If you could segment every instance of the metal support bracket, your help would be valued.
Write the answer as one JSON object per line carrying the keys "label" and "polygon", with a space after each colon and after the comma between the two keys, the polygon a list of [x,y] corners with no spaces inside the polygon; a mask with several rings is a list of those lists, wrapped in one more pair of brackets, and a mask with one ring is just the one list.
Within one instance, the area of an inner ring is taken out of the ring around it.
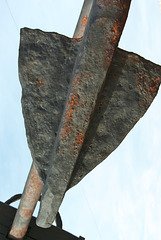
{"label": "metal support bracket", "polygon": [[[86,240],[82,237],[77,237],[57,227],[53,226],[51,228],[45,229],[41,228],[36,225],[36,218],[34,217],[32,217],[29,227],[25,236],[23,239],[26,240],[52,240]],[[8,240],[10,239],[8,236],[10,230],[13,222],[13,220],[17,210],[16,208],[12,207],[7,204],[0,202],[0,240]]]}

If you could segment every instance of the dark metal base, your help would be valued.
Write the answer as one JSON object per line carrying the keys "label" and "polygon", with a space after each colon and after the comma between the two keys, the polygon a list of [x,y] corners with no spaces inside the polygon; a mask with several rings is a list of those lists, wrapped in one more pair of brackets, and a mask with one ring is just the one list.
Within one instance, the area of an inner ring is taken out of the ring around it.
{"label": "dark metal base", "polygon": [[[79,238],[69,233],[54,226],[51,227],[47,229],[41,228],[37,226],[36,225],[36,218],[34,217],[32,217],[27,233],[24,239],[27,240],[72,240],[85,240],[84,238],[80,237]],[[12,207],[7,204],[0,202],[0,240],[5,240],[9,239],[8,236],[15,214],[17,209],[16,209]]]}

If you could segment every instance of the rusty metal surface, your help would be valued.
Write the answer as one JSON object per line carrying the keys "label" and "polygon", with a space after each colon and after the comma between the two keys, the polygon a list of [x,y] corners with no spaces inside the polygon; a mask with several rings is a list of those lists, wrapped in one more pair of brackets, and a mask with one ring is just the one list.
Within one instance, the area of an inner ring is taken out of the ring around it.
{"label": "rusty metal surface", "polygon": [[[90,16],[89,15],[91,6],[93,1],[85,0],[76,30],[72,39],[53,33],[45,33],[39,30],[35,30],[25,29],[21,31],[21,40],[19,64],[19,71],[23,92],[22,101],[28,141],[31,152],[33,158],[40,176],[45,185],[43,189],[43,197],[37,223],[40,227],[48,227],[52,224],[65,193],[69,188],[76,184],[90,171],[106,158],[121,142],[135,124],[146,111],[156,95],[161,81],[160,77],[161,73],[160,67],[134,54],[119,50],[116,51],[117,45],[124,26],[131,1],[126,0],[122,1],[113,0],[109,1],[99,0],[94,2]],[[18,220],[15,227],[19,226],[18,231],[13,233],[22,238],[19,234],[22,221]],[[23,235],[27,229],[24,226]],[[85,30],[84,38],[82,37]],[[31,197],[34,198],[33,192]]]}
{"label": "rusty metal surface", "polygon": [[21,38],[19,54],[19,75],[22,88],[22,107],[26,129],[27,138],[32,157],[38,170],[40,176],[43,181],[45,181],[48,170],[50,166],[50,157],[58,132],[58,130],[64,108],[65,103],[68,90],[71,80],[71,74],[77,54],[79,49],[80,41],[73,39],[54,33],[47,33],[40,30],[33,30],[25,28],[21,30]]}
{"label": "rusty metal surface", "polygon": [[91,9],[92,8],[93,0],[84,0],[83,6],[81,11],[77,25],[74,33],[73,38],[79,38],[83,37],[84,33],[88,20]]}
{"label": "rusty metal surface", "polygon": [[72,81],[67,97],[67,101],[65,105],[65,109],[62,117],[56,141],[50,157],[51,161],[51,165],[48,170],[47,177],[43,188],[41,204],[37,220],[37,224],[42,227],[50,227],[54,220],[67,188],[80,150],[83,144],[86,132],[88,128],[90,120],[94,110],[98,96],[104,84],[107,72],[113,58],[113,55],[117,46],[126,20],[130,4],[131,1],[111,1],[95,0],[93,4],[83,39],[79,49],[79,53],[76,59],[71,77]]}
{"label": "rusty metal surface", "polygon": [[9,237],[12,239],[23,239],[23,238],[27,231],[31,218],[37,202],[39,200],[42,190],[42,182],[39,177],[38,173],[34,165],[33,163],[29,174],[28,177],[20,203],[19,207],[16,213],[16,215],[13,222],[12,227],[9,233]]}
{"label": "rusty metal surface", "polygon": [[[76,184],[90,171],[98,164],[104,160],[121,142],[139,119],[147,110],[157,93],[160,83],[161,67],[135,54],[118,49],[115,55],[108,75],[106,81],[91,122],[81,151],[77,160],[77,164],[74,169],[70,183],[68,188]],[[30,82],[33,78],[22,77],[23,91],[22,101],[27,133],[28,142],[31,150],[34,148],[34,152],[31,151],[35,162],[39,161],[41,155],[48,167],[50,163],[49,161],[50,151],[54,143],[63,110],[61,106],[65,103],[66,96],[69,86],[65,81],[63,77],[55,72],[55,68],[50,72],[49,76],[44,74],[50,71],[50,64],[41,60],[43,66],[39,72],[34,71],[33,61],[37,61],[37,56],[30,52],[22,48],[23,56],[25,58],[26,54],[32,58],[22,59],[24,63],[23,69],[30,72],[37,79],[39,73],[46,81],[42,87]],[[38,39],[42,39],[43,44],[49,40],[44,37],[44,32],[26,29],[22,32],[25,39],[25,34],[30,38],[28,43]],[[55,100],[56,104],[52,106],[45,101],[51,99],[55,99],[58,94],[62,101]],[[43,164],[38,167],[41,178],[45,181],[44,174]],[[62,45],[56,45],[58,50],[60,59],[65,59],[64,55],[61,57],[61,51],[64,53],[65,49],[62,51]],[[42,155],[42,149],[47,146],[46,155]],[[53,75],[58,76],[52,81],[48,81]],[[56,84],[57,91],[50,92],[50,89],[53,89]],[[62,93],[57,82],[64,87]],[[34,99],[38,99],[32,105],[33,91],[34,93]],[[49,97],[49,99],[44,98],[44,90]],[[45,105],[44,114],[39,110]],[[54,57],[50,60],[56,65]],[[23,71],[24,75],[27,76],[27,72]],[[51,122],[52,117],[54,112],[54,119]],[[58,42],[58,36],[56,36],[56,42]],[[45,131],[50,127],[51,131]],[[56,44],[53,37],[53,44]],[[47,52],[46,47],[43,52]],[[37,124],[32,125],[32,121]],[[70,40],[65,37],[67,42]],[[59,37],[61,42],[62,36]],[[59,114],[55,114],[59,110]],[[40,47],[41,54],[43,54]],[[59,62],[59,58],[56,60]]]}
{"label": "rusty metal surface", "polygon": [[106,78],[106,81],[103,90],[97,103],[96,108],[90,123],[84,143],[78,157],[68,188],[70,188],[76,184],[92,170],[112,153],[121,143],[129,132],[145,113],[153,101],[158,91],[161,81],[161,66],[153,63],[141,57],[136,54],[117,49],[109,72]]}
{"label": "rusty metal surface", "polygon": [[[37,117],[30,122],[30,127],[27,131],[28,140],[32,155],[41,177],[46,184],[43,193],[43,199],[41,203],[41,208],[38,220],[38,224],[44,227],[48,227],[53,221],[70,182],[70,178],[82,145],[83,145],[84,137],[97,101],[97,97],[105,81],[106,74],[111,61],[125,22],[130,2],[121,3],[114,1],[110,2],[104,1],[95,1],[90,19],[87,25],[86,33],[82,41],[75,39],[71,40],[55,34],[41,32],[42,36],[38,39],[32,37],[31,31],[26,29],[27,35],[22,34],[21,41],[19,65],[20,78],[23,89],[23,99],[22,99],[25,122],[27,122],[31,115],[37,110]],[[48,48],[44,44],[43,38],[48,37]],[[47,136],[43,134],[44,131],[43,126],[44,117],[46,122],[45,129]],[[64,116],[60,128],[59,124],[64,110]],[[66,94],[68,90],[68,100],[65,105]],[[44,67],[45,64],[51,68],[47,71]],[[24,82],[22,79],[27,77],[28,81]],[[27,50],[31,54],[24,55]],[[58,75],[64,82],[58,80]],[[68,87],[71,83],[72,85],[70,91]],[[49,84],[52,78],[54,83]],[[55,44],[54,39],[57,43],[59,39],[59,44]],[[55,61],[51,58],[54,54]],[[41,54],[45,50],[45,56]],[[32,45],[29,44],[32,38]],[[28,57],[32,57],[30,62]],[[34,142],[37,137],[38,142]],[[54,164],[54,168],[49,166]],[[62,61],[61,55],[63,48]],[[63,109],[66,104],[66,110]],[[53,80],[56,75],[57,79]],[[113,16],[110,12],[114,12]],[[52,77],[50,73],[52,69]],[[55,96],[53,94],[55,88]],[[40,70],[42,67],[43,73]],[[73,68],[73,74],[71,74]]]}
{"label": "rusty metal surface", "polygon": [[[157,92],[160,82],[160,66],[153,64],[134,54],[119,50],[116,53],[114,60],[111,66],[111,70],[106,80],[107,81],[105,91],[102,96],[102,101],[97,106],[97,113],[95,119],[101,116],[101,120],[97,128],[93,127],[93,129],[97,129],[96,136],[91,138],[91,135],[87,135],[93,140],[92,144],[86,146],[86,150],[87,158],[84,153],[85,160],[80,161],[81,165],[74,170],[73,174],[77,174],[70,186],[75,184],[94,167],[108,156],[108,154],[116,148],[120,143],[129,131],[144,113],[151,103]],[[34,107],[34,115],[31,115],[34,121],[39,122],[38,126],[44,126],[46,117],[43,121],[43,117],[41,114],[41,119],[42,123],[36,120],[36,113],[38,110],[38,118],[39,116],[39,110],[44,104],[42,100],[37,104],[37,111]],[[39,98],[41,96],[40,87],[35,84],[33,88],[37,87],[38,94]],[[51,90],[54,83],[46,82],[46,86],[48,83]],[[51,136],[49,136],[49,142],[46,143],[50,145],[50,137],[54,135],[51,131]],[[41,149],[43,145],[40,145],[37,151],[40,155],[39,149]],[[31,79],[25,79],[27,85]],[[31,30],[27,32],[28,37],[31,33]],[[29,98],[26,98],[26,102],[29,104]],[[64,84],[59,79],[59,84]],[[25,97],[31,97],[27,93]],[[119,129],[123,129],[121,133],[119,133]],[[30,126],[31,128],[31,119],[29,119]],[[108,96],[110,96],[111,100],[110,102]],[[38,135],[36,139],[40,140]],[[110,93],[106,95],[106,91]],[[54,105],[53,107],[53,111],[55,111]],[[84,147],[86,142],[89,142],[85,140]],[[29,107],[28,112],[31,106],[30,104]],[[35,38],[36,32],[33,38]],[[64,102],[65,100],[65,94],[64,96]],[[87,146],[89,147],[87,152]],[[42,144],[41,140],[39,143]],[[51,109],[46,109],[46,111]],[[44,133],[45,138],[47,138]]]}
{"label": "rusty metal surface", "polygon": [[[23,213],[24,209],[21,207],[24,205],[24,201],[28,201],[25,193],[26,193],[28,186],[26,183],[23,195],[21,199],[20,204],[11,229],[9,234],[10,238],[15,239],[22,238],[24,237],[26,233],[26,229],[27,229],[32,216],[31,214],[26,217],[26,215],[24,220]],[[73,38],[79,38],[83,36],[88,19],[89,14],[92,6],[93,0],[85,0],[82,9],[76,28],[74,33]],[[33,202],[31,211],[33,214],[36,205],[37,203],[37,195],[39,195],[39,199],[42,191],[42,190],[42,183],[37,190],[38,191],[33,191],[30,195],[30,200],[32,199]],[[32,183],[32,189],[38,187],[34,184],[38,184],[42,182],[41,181],[36,171],[37,181],[35,182],[33,178],[32,173],[34,173],[36,169],[35,168],[34,164],[32,164],[30,172],[28,179],[28,184],[30,181],[30,186]],[[60,226],[62,227],[61,216],[60,218],[59,213],[57,213],[58,218]],[[8,202],[13,200],[11,198]],[[39,80],[39,83],[41,83],[41,80]]]}

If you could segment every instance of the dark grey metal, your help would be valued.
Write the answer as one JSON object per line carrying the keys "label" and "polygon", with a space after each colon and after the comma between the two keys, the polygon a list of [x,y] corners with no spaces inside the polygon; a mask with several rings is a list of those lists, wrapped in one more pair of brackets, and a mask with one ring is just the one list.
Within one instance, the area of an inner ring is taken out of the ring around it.
{"label": "dark grey metal", "polygon": [[92,7],[86,28],[73,69],[71,79],[71,85],[68,92],[64,110],[59,127],[58,133],[55,144],[50,156],[51,164],[47,174],[47,178],[43,187],[42,195],[42,199],[40,204],[40,208],[37,220],[37,224],[42,227],[50,227],[50,226],[54,220],[70,181],[71,175],[77,160],[81,148],[84,141],[87,129],[88,129],[90,120],[94,111],[98,96],[104,84],[106,75],[110,65],[127,17],[128,12],[131,0],[124,0],[120,2],[120,0],[112,0],[109,5],[106,0],[95,0]]}
{"label": "dark grey metal", "polygon": [[[128,12],[130,1],[110,1],[110,9],[106,1],[100,0],[94,2],[93,12],[91,13],[89,22],[83,40],[79,39],[71,39],[55,33],[45,33],[39,30],[21,29],[21,39],[19,61],[19,72],[22,89],[22,104],[28,142],[33,159],[37,167],[40,176],[45,185],[43,191],[43,198],[41,204],[40,214],[37,222],[41,227],[46,227],[50,226],[54,218],[65,193],[69,188],[76,184],[90,171],[105,159],[122,141],[135,124],[146,111],[156,95],[161,81],[161,67],[150,62],[132,53],[128,53],[119,49],[115,52]],[[111,63],[115,51],[114,59],[111,65]]]}
{"label": "dark grey metal", "polygon": [[[36,226],[36,221],[35,217],[32,217],[27,233],[25,237],[25,240],[45,240],[43,239],[50,240],[76,240],[83,239],[81,240],[85,239],[80,237],[79,238],[69,233],[54,226],[53,226],[49,229],[43,229]],[[17,209],[16,209],[12,207],[7,204],[0,202],[0,240],[8,240],[8,234],[10,230],[15,214]]]}
{"label": "dark grey metal", "polygon": [[68,188],[70,188],[79,182],[88,173],[92,170],[112,153],[117,148],[137,122],[144,115],[156,96],[161,82],[161,66],[153,63],[135,54],[118,49],[117,50],[115,55],[102,92],[98,101],[86,135],[85,141],[79,154]]}
{"label": "dark grey metal", "polygon": [[25,28],[21,30],[21,37],[19,53],[19,77],[22,88],[22,107],[26,129],[27,138],[32,157],[36,165],[41,178],[45,182],[47,173],[50,166],[50,157],[58,131],[59,126],[65,105],[67,94],[71,80],[72,71],[76,57],[79,48],[80,42],[55,33],[47,33],[40,30],[33,30]]}
{"label": "dark grey metal", "polygon": [[[22,29],[21,34],[21,40],[19,66],[21,84],[23,89],[22,100],[23,110],[29,146],[34,160],[38,167],[39,173],[44,182],[46,179],[46,173],[50,164],[50,151],[52,150],[56,137],[60,120],[62,115],[70,80],[70,69],[72,65],[71,61],[75,61],[74,57],[77,53],[80,43],[64,36],[52,33],[45,33],[39,30]],[[105,83],[104,89],[100,96],[96,109],[90,123],[83,146],[79,154],[76,165],[72,174],[68,189],[79,182],[84,176],[107,157],[121,142],[148,108],[156,95],[161,81],[161,67],[134,54],[118,49],[115,56]],[[55,54],[49,54],[49,52],[55,52]],[[61,65],[59,69],[59,62]]]}

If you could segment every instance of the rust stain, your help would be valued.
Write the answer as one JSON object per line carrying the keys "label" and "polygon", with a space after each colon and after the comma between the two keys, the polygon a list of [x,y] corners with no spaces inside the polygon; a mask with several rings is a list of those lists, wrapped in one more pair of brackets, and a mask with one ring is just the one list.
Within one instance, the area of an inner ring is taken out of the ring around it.
{"label": "rust stain", "polygon": [[117,23],[116,21],[112,29],[113,33],[114,31],[114,36],[112,40],[112,42],[116,42],[114,41],[119,39],[117,38],[120,36],[121,32],[121,26],[120,22],[117,21]]}
{"label": "rust stain", "polygon": [[42,183],[40,179],[36,168],[34,164],[33,164],[26,183],[23,195],[22,196],[19,207],[16,214],[12,227],[9,234],[10,237],[16,239],[23,239],[23,238],[25,235],[28,228],[29,223],[33,213],[35,207],[37,202],[40,197],[42,189]]}
{"label": "rust stain", "polygon": [[75,105],[77,100],[77,96],[75,95],[73,95],[71,101],[71,106],[74,106]]}
{"label": "rust stain", "polygon": [[88,16],[83,16],[82,20],[82,24],[85,26],[87,24],[88,20]]}
{"label": "rust stain", "polygon": [[111,31],[108,31],[108,33],[105,33],[105,40],[103,44],[104,52],[104,56],[103,67],[106,69],[108,69],[111,62],[114,51],[116,48],[122,32],[127,16],[128,9],[130,5],[130,0],[116,0],[110,1],[102,0],[98,0],[97,3],[101,8],[110,6],[111,9],[116,7],[117,11],[117,18],[112,19],[114,20],[111,24]]}
{"label": "rust stain", "polygon": [[76,42],[80,42],[82,40],[83,36],[78,37],[80,38],[73,38]]}
{"label": "rust stain", "polygon": [[38,86],[38,87],[42,84],[42,80],[40,79],[38,79],[37,83],[36,81],[36,86]]}
{"label": "rust stain", "polygon": [[81,132],[80,131],[76,137],[76,144],[78,145],[83,143],[84,141],[84,134]]}
{"label": "rust stain", "polygon": [[75,41],[81,41],[83,37],[84,33],[88,20],[88,16],[82,16],[81,20],[79,26],[80,24],[79,29],[80,30],[76,33],[75,33],[74,37]]}
{"label": "rust stain", "polygon": [[75,35],[75,39],[74,37],[75,41],[81,41],[82,40],[85,28],[88,21],[88,16],[83,16],[81,19],[79,29],[79,33],[78,31]]}
{"label": "rust stain", "polygon": [[71,100],[69,101],[68,101],[65,114],[64,113],[63,121],[65,125],[64,126],[61,130],[60,136],[62,136],[64,138],[70,135],[72,131],[72,127],[71,123],[72,119],[72,115],[78,102],[78,96],[74,94],[71,96]]}
{"label": "rust stain", "polygon": [[62,130],[63,135],[61,136],[64,138],[69,135],[70,135],[72,131],[72,127],[69,127],[67,123],[64,128]]}
{"label": "rust stain", "polygon": [[146,74],[144,73],[138,73],[137,76],[137,81],[139,89],[140,92],[144,92],[146,94],[150,93],[151,95],[156,94],[156,93],[158,90],[160,83],[160,78],[158,77],[153,80],[147,79]]}
{"label": "rust stain", "polygon": [[34,203],[36,198],[38,202],[39,194],[39,193],[42,187],[42,182],[41,182],[37,171],[36,168],[35,168],[32,173],[30,177],[30,181],[28,183],[28,187],[26,189],[26,195],[27,201],[31,203],[32,203],[33,201]]}
{"label": "rust stain", "polygon": [[9,233],[8,237],[11,239],[23,239],[24,235],[24,231],[26,233],[28,229],[28,226],[24,226],[20,229],[16,229],[15,227],[12,227],[12,232]]}
{"label": "rust stain", "polygon": [[114,50],[114,48],[115,50],[117,45],[121,34],[124,23],[124,19],[121,20],[123,21],[116,21],[112,24],[110,32],[106,33],[105,38],[103,45],[104,51],[104,56],[103,67],[106,69],[108,69],[111,63],[112,58]]}
{"label": "rust stain", "polygon": [[152,85],[149,89],[149,92],[153,93],[152,94],[157,92],[159,87],[160,82],[159,79],[160,78],[155,78],[153,81],[153,87]]}
{"label": "rust stain", "polygon": [[33,212],[33,209],[28,209],[22,208],[24,209],[20,209],[22,210],[21,215],[24,219],[27,219],[31,217]]}

